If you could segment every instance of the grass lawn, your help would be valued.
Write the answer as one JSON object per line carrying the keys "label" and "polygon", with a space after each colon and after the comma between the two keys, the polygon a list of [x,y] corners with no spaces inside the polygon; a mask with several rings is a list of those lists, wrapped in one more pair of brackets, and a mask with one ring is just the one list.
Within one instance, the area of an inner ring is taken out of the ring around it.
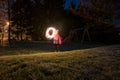
{"label": "grass lawn", "polygon": [[[16,52],[17,50],[19,53],[16,55],[15,51],[11,49],[9,52],[6,51],[7,54],[10,53],[15,55],[1,55],[0,58],[0,80],[120,80],[120,45],[113,45],[111,46],[106,46],[94,48],[77,50],[68,51],[56,52],[42,52],[42,53],[38,51],[35,52],[28,51],[31,49],[27,49],[23,52],[20,52],[16,48]],[[21,53],[26,53],[24,54],[19,54]],[[5,53],[5,50],[2,51]],[[2,54],[1,51],[0,53]],[[34,52],[34,54],[32,53]],[[30,54],[27,54],[28,53]]]}

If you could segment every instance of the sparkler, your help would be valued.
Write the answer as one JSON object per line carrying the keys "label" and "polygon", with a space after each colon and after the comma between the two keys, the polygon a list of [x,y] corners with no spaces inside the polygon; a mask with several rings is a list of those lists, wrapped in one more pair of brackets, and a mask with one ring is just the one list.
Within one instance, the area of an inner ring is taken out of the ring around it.
{"label": "sparkler", "polygon": [[45,38],[52,39],[53,39],[56,33],[56,29],[54,27],[51,27],[47,28],[45,36],[47,37]]}

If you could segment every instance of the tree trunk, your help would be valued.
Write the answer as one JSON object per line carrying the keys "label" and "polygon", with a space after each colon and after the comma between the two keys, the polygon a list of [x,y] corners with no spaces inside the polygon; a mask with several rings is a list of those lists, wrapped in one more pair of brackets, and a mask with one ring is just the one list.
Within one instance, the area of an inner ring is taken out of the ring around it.
{"label": "tree trunk", "polygon": [[[7,0],[8,4],[8,20],[10,23],[10,2],[11,1]],[[11,41],[10,36],[10,25],[9,23],[8,34],[8,39],[10,45],[10,39]]]}

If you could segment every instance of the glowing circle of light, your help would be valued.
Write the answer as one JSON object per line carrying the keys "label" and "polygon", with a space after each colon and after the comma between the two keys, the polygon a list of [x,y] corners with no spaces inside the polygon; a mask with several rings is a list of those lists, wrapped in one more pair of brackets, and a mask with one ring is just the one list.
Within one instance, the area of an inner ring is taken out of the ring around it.
{"label": "glowing circle of light", "polygon": [[[46,33],[45,37],[46,35],[46,38],[50,39],[54,38],[54,37],[56,30],[54,27],[49,27],[48,29],[47,27]],[[52,34],[50,34],[50,31],[52,31]]]}

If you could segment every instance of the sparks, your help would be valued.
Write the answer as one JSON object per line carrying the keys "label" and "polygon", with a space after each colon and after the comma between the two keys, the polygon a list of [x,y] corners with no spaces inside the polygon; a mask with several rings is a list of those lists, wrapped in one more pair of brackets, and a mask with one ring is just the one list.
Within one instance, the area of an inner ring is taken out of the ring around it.
{"label": "sparks", "polygon": [[48,27],[50,28],[47,28],[45,36],[47,37],[45,38],[52,39],[53,39],[55,35],[56,31],[57,30],[53,27]]}

